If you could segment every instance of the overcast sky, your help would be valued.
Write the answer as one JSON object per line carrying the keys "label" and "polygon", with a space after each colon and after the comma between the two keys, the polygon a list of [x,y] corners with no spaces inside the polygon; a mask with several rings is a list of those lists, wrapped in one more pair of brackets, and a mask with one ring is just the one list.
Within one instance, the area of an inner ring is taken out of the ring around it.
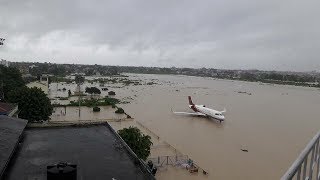
{"label": "overcast sky", "polygon": [[4,46],[0,47],[0,58],[12,61],[33,61],[59,63],[101,64],[110,65],[119,65],[179,67],[205,67],[235,69],[288,70],[299,71],[320,70],[320,0],[182,0],[115,0],[111,1],[89,0],[0,0],[0,36],[6,39]]}

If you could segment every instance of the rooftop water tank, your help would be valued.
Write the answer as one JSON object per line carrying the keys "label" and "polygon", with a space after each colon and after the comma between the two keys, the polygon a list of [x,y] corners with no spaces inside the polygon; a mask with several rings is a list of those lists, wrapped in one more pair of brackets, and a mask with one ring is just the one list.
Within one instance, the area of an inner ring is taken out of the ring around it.
{"label": "rooftop water tank", "polygon": [[47,166],[47,180],[76,180],[77,178],[77,165],[64,162],[60,162],[60,163],[52,165]]}

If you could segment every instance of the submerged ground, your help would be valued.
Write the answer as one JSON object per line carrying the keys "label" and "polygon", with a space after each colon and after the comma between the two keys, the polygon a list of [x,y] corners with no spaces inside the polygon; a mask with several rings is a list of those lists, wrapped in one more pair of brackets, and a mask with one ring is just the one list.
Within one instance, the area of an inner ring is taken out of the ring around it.
{"label": "submerged ground", "polygon": [[[159,136],[162,139],[166,141],[190,157],[209,172],[208,179],[279,179],[295,159],[308,142],[318,130],[320,126],[319,116],[320,90],[313,88],[275,85],[247,82],[224,80],[217,80],[210,78],[163,75],[149,75],[129,74],[129,79],[138,79],[144,82],[154,82],[158,84],[120,86],[113,84],[104,84],[117,93],[116,97],[131,102],[119,105],[129,114]],[[221,124],[205,118],[173,115],[172,111],[189,111],[187,98],[190,94],[193,99],[194,103],[221,110],[225,107],[227,110],[225,122]],[[112,113],[112,108],[106,108],[101,115],[97,115],[92,112],[85,113],[81,119],[100,118],[120,118]],[[68,119],[76,119],[78,109],[74,108],[70,116],[61,118],[59,111],[54,114],[59,120]],[[159,179],[176,179],[175,174],[169,171],[168,175],[159,177]],[[51,95],[60,94],[51,87]],[[248,152],[240,150],[245,148]],[[194,179],[194,175],[189,178]]]}

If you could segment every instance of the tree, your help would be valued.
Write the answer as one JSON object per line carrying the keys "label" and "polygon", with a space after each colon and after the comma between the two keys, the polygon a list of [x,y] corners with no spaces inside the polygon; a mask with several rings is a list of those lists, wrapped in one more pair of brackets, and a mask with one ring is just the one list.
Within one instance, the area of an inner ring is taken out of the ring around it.
{"label": "tree", "polygon": [[114,112],[118,114],[123,114],[124,112],[125,111],[121,108],[116,108],[118,109]]}
{"label": "tree", "polygon": [[23,87],[12,91],[8,94],[8,100],[13,103],[18,103],[19,111],[20,109],[19,117],[30,121],[33,122],[33,121],[48,120],[50,115],[52,114],[53,107],[52,106],[50,100],[43,91],[39,88],[34,87],[32,88]]}
{"label": "tree", "polygon": [[91,94],[101,94],[101,91],[96,87],[86,87],[85,92]]}
{"label": "tree", "polygon": [[23,79],[22,78],[21,74],[18,69],[10,67],[7,67],[0,65],[0,100],[4,100],[3,99],[6,101],[8,93],[18,88],[26,86],[25,85],[25,83]]}
{"label": "tree", "polygon": [[77,83],[78,85],[83,83],[85,80],[85,78],[84,77],[80,75],[76,75],[75,78],[76,85]]}
{"label": "tree", "polygon": [[146,160],[147,158],[150,154],[150,147],[153,143],[151,141],[151,137],[148,135],[146,135],[142,134],[140,130],[136,127],[132,127],[130,126],[129,128],[125,128],[118,131],[118,133],[121,137],[128,145],[133,151],[140,159]]}
{"label": "tree", "polygon": [[93,108],[93,112],[100,112],[100,108],[96,106],[94,107]]}

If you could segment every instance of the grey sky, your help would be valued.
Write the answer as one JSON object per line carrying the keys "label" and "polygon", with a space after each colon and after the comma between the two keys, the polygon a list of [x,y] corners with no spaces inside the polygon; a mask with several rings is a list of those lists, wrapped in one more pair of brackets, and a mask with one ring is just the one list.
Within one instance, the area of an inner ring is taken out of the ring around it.
{"label": "grey sky", "polygon": [[301,71],[320,70],[320,60],[319,56],[320,46],[320,0],[314,0],[187,0],[115,0],[111,1],[87,0],[57,0],[53,1],[37,0],[0,0],[0,37],[6,38],[5,45],[0,48],[0,57],[12,61],[35,61],[46,62],[121,65],[150,66],[204,67],[238,69],[290,70]]}

